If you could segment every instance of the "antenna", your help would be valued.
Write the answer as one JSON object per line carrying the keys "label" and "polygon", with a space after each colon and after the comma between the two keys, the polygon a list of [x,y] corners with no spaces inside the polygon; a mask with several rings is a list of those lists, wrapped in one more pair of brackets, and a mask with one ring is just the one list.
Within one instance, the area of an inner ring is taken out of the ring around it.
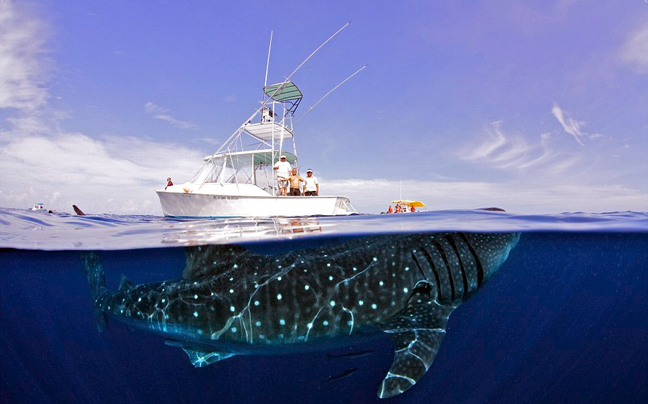
{"label": "antenna", "polygon": [[266,69],[265,74],[264,85],[264,89],[267,85],[267,82],[269,66],[270,57],[272,44],[273,36],[273,31],[271,31],[269,47],[268,52]]}
{"label": "antenna", "polygon": [[346,82],[356,75],[368,66],[369,65],[364,65],[359,69],[351,75],[349,76],[328,92],[321,98],[302,115],[295,123],[296,124],[315,108],[317,105],[333,92],[336,90]]}

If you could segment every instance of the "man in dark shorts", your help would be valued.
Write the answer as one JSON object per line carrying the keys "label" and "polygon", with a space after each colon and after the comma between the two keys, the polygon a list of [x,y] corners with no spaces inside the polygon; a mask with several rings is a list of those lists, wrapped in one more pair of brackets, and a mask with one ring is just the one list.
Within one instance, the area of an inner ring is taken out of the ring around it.
{"label": "man in dark shorts", "polygon": [[289,196],[300,196],[302,195],[300,187],[300,182],[304,182],[303,178],[297,174],[297,169],[293,167],[291,175],[288,178],[290,185]]}
{"label": "man in dark shorts", "polygon": [[319,193],[319,184],[315,176],[313,176],[313,172],[310,168],[307,171],[307,176],[304,180],[305,185],[304,186],[304,196],[317,196]]}

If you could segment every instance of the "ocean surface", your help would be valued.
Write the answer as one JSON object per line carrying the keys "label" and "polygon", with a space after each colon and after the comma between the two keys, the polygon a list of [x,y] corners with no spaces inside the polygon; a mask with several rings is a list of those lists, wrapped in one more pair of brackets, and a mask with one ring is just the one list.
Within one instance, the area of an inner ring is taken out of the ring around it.
{"label": "ocean surface", "polygon": [[[628,212],[525,215],[491,211],[436,211],[408,214],[299,218],[181,220],[153,216],[77,215],[0,208],[0,403],[464,403],[648,403],[648,213]],[[180,279],[187,264],[187,250],[206,245],[237,245],[271,256],[370,237],[445,232],[474,233],[521,233],[520,239],[495,275],[451,314],[439,352],[426,374],[408,391],[383,401],[375,395],[394,358],[393,340],[383,332],[347,337],[328,349],[236,356],[202,368],[193,367],[182,350],[165,344],[163,336],[110,321],[104,333],[97,331],[91,289],[80,257],[92,251],[102,260],[108,290],[117,290],[123,273],[134,285]]]}

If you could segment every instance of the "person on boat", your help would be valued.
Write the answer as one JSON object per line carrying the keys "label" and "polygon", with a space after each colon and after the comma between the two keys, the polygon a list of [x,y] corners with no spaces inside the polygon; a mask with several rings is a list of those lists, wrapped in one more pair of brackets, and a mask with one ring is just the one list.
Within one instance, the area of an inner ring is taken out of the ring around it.
{"label": "person on boat", "polygon": [[410,212],[416,212],[416,210],[414,206],[411,206],[410,208]]}
{"label": "person on boat", "polygon": [[394,213],[394,211],[391,205],[390,205],[388,209],[387,213],[392,214],[390,213]]}
{"label": "person on boat", "polygon": [[173,184],[171,178],[172,177],[168,177],[167,180],[167,185],[165,187],[165,191],[169,186],[173,186]]}
{"label": "person on boat", "polygon": [[313,172],[310,168],[307,171],[307,176],[304,180],[305,185],[304,186],[304,196],[317,196],[319,193],[319,184],[315,176],[313,176]]}
{"label": "person on boat", "polygon": [[303,178],[297,174],[297,169],[293,167],[292,172],[292,173],[289,178],[290,186],[289,196],[301,196],[302,194],[300,184],[300,182],[304,182]]}
{"label": "person on boat", "polygon": [[289,184],[289,180],[291,168],[290,164],[286,160],[286,156],[282,155],[279,162],[274,165],[273,169],[277,171],[277,182],[281,196],[286,196],[287,190]]}
{"label": "person on boat", "polygon": [[273,110],[267,107],[263,107],[262,114],[262,122],[272,122],[274,119],[274,114]]}
{"label": "person on boat", "polygon": [[402,209],[400,205],[401,204],[396,204],[395,211],[397,213],[402,213]]}

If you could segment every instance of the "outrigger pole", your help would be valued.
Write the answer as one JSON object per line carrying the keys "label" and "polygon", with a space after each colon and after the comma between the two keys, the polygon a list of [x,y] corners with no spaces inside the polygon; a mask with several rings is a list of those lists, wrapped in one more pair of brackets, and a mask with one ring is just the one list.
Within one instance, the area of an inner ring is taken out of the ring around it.
{"label": "outrigger pole", "polygon": [[328,92],[322,97],[312,106],[310,106],[308,110],[294,123],[296,124],[298,123],[309,113],[322,101],[346,82],[356,75],[368,66],[369,65],[364,65],[359,69],[355,72],[349,76]]}
{"label": "outrigger pole", "polygon": [[[284,88],[290,78],[313,56],[323,47],[342,31],[351,24],[352,21],[349,21],[326,40],[305,59],[284,81],[284,86],[278,86],[270,96],[270,98]],[[221,152],[240,131],[240,126],[223,144],[213,156]],[[272,41],[273,35],[273,31],[271,31],[271,35],[266,68],[266,73],[264,81],[267,85],[267,79],[269,67],[269,63]],[[264,100],[261,105],[243,124],[247,123],[257,115],[269,100]],[[340,85],[366,67],[365,65],[355,73],[345,80]],[[336,89],[335,88],[329,92],[329,94]]]}
{"label": "outrigger pole", "polygon": [[[313,56],[323,47],[342,31],[349,26],[352,21],[349,21],[332,35],[316,49],[292,72],[289,76],[285,78],[282,86],[278,86],[275,90],[270,96],[271,98],[277,93],[281,91],[285,86],[293,75]],[[266,77],[267,79],[267,72]],[[269,61],[269,56],[268,59]]]}
{"label": "outrigger pole", "polygon": [[331,40],[339,33],[343,30],[348,26],[350,25],[351,21],[349,21],[342,27],[332,35],[323,43],[306,58],[289,76],[285,79],[286,81],[290,79],[306,62]]}

